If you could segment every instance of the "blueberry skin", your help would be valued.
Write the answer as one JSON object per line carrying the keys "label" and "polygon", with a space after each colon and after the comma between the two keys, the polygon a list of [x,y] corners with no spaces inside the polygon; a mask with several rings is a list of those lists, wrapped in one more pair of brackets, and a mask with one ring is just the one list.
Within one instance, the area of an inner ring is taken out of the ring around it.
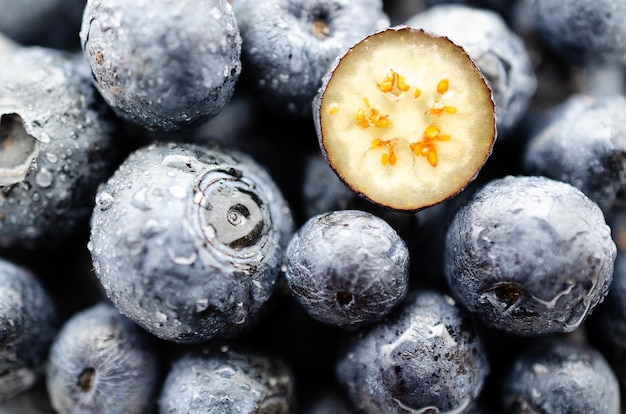
{"label": "blueberry skin", "polygon": [[356,210],[341,210],[318,215],[308,220],[293,236],[286,251],[286,280],[290,291],[310,316],[322,322],[349,330],[353,330],[381,319],[395,308],[404,298],[408,290],[409,270],[409,252],[405,243],[391,226],[384,220],[370,213]]}
{"label": "blueberry skin", "polygon": [[279,358],[245,350],[236,350],[225,346],[220,349],[208,349],[201,352],[190,352],[175,360],[165,380],[159,399],[159,414],[178,414],[267,413],[285,414],[295,412],[294,379],[289,367]]}
{"label": "blueberry skin", "polygon": [[552,0],[529,0],[528,2],[535,28],[538,34],[544,42],[568,61],[575,64],[594,63],[626,63],[626,27],[623,23],[626,18],[626,3],[619,1],[603,0],[568,1]]}
{"label": "blueberry skin", "polygon": [[603,215],[598,206],[573,186],[543,177],[510,176],[492,181],[480,189],[456,214],[446,234],[444,257],[446,279],[454,297],[488,326],[520,335],[529,336],[572,331],[578,328],[591,310],[606,296],[612,277],[616,248]]}
{"label": "blueberry skin", "polygon": [[618,250],[614,268],[613,279],[608,293],[604,301],[598,306],[585,325],[589,336],[592,340],[592,344],[600,350],[607,359],[615,372],[622,388],[626,390],[626,251]]}
{"label": "blueberry skin", "polygon": [[24,45],[37,45],[54,48],[70,50],[76,50],[80,48],[77,36],[80,26],[83,12],[85,5],[85,0],[23,0],[18,2],[10,0],[0,0],[0,31],[17,42]]}
{"label": "blueberry skin", "polygon": [[151,130],[168,131],[180,130],[212,117],[221,111],[231,98],[241,70],[241,39],[233,11],[227,0],[183,0],[174,2],[167,0],[142,0],[130,2],[123,0],[88,0],[84,13],[80,35],[83,53],[93,72],[96,86],[107,102],[121,116]]}
{"label": "blueberry skin", "polygon": [[530,58],[522,39],[507,24],[503,17],[494,11],[460,4],[447,4],[430,7],[407,20],[406,25],[426,30],[447,37],[464,48],[484,76],[492,92],[496,108],[496,124],[499,137],[507,137],[525,114],[536,88],[537,81]]}
{"label": "blueberry skin", "polygon": [[488,359],[472,319],[449,296],[423,289],[412,295],[398,312],[394,312],[388,320],[375,324],[356,333],[351,337],[342,352],[336,367],[336,374],[339,381],[346,389],[358,413],[452,412],[467,412],[472,406],[480,393],[489,370]]}
{"label": "blueberry skin", "polygon": [[502,393],[502,407],[505,413],[515,414],[519,413],[616,414],[620,413],[620,392],[616,376],[604,358],[596,349],[558,337],[539,342],[516,357],[513,364],[505,375]]}
{"label": "blueberry skin", "polygon": [[382,11],[382,0],[262,0],[237,0],[233,5],[243,40],[242,54],[247,75],[261,94],[268,107],[290,116],[311,116],[312,101],[320,86],[322,78],[336,58],[368,34],[389,26],[388,16]]}
{"label": "blueberry skin", "polygon": [[40,247],[59,247],[82,226],[86,228],[97,186],[108,177],[117,158],[113,137],[117,128],[106,105],[99,97],[86,70],[80,67],[73,55],[50,49],[35,47],[13,49],[0,68],[0,140],[3,144],[0,153],[0,246],[33,249]]}
{"label": "blueberry skin", "polygon": [[64,324],[51,348],[46,374],[46,382],[52,405],[58,413],[146,413],[155,403],[160,383],[160,360],[152,342],[153,338],[138,326],[118,312],[110,303],[102,302],[75,314]]}
{"label": "blueberry skin", "polygon": [[265,170],[243,153],[189,144],[155,144],[139,149],[130,155],[98,193],[91,223],[90,249],[95,271],[107,295],[120,311],[158,337],[175,342],[200,342],[215,338],[235,336],[250,327],[259,319],[273,291],[286,246],[293,230],[292,214],[279,190]]}
{"label": "blueberry skin", "polygon": [[554,108],[545,125],[530,135],[523,159],[523,168],[528,174],[545,176],[557,180],[567,182],[578,188],[599,205],[606,214],[612,209],[626,207],[626,166],[623,161],[626,150],[626,100],[624,96],[615,94],[610,96],[595,96],[573,95]]}
{"label": "blueberry skin", "polygon": [[0,261],[0,400],[5,400],[34,386],[37,380],[43,377],[45,363],[50,346],[57,331],[58,324],[56,310],[53,300],[37,278],[27,269],[1,258]]}

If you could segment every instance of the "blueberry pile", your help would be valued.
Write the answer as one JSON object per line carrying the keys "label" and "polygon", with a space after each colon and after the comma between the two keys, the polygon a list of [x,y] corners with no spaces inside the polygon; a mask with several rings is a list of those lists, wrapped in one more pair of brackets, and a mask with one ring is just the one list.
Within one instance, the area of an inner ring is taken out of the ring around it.
{"label": "blueberry pile", "polygon": [[[554,0],[135,0],[0,0],[0,414],[129,413],[388,413],[621,414],[626,393],[626,3],[615,0],[558,1]],[[415,211],[391,207],[359,192],[333,166],[346,164],[354,177],[378,179],[394,169],[394,190],[403,178],[426,180],[438,203]],[[488,158],[471,181],[460,184],[464,152],[480,151],[470,142],[481,110],[489,115]],[[425,45],[433,38],[433,55],[388,54],[394,59],[372,60],[378,46],[401,41],[418,30]],[[316,118],[336,115],[332,134],[356,137],[366,129],[368,140],[327,153]],[[402,152],[394,146],[422,114],[406,102],[423,104],[429,118]],[[444,64],[448,40],[473,71],[473,78]],[[406,160],[425,165],[415,170],[399,165]],[[326,106],[317,105],[332,79]],[[384,113],[386,100],[393,103],[394,116]]]}

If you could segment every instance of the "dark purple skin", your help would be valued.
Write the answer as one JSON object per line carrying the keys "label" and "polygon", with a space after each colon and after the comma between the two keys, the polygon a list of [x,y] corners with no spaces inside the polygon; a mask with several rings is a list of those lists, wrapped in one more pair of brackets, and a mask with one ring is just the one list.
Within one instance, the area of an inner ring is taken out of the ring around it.
{"label": "dark purple skin", "polygon": [[623,65],[626,61],[626,27],[623,23],[626,16],[626,4],[620,1],[606,0],[584,0],[563,2],[559,0],[528,1],[535,29],[542,40],[568,62],[576,64],[593,64],[614,63]]}
{"label": "dark purple skin", "polygon": [[264,169],[245,154],[218,148],[187,144],[156,144],[139,149],[130,155],[98,193],[91,223],[90,249],[96,274],[109,298],[121,312],[160,338],[176,342],[203,342],[211,339],[237,336],[259,321],[273,292],[293,224],[289,207],[272,179]]}
{"label": "dark purple skin", "polygon": [[409,271],[409,252],[405,243],[391,226],[381,218],[370,213],[356,210],[341,210],[321,214],[310,219],[298,230],[289,243],[286,254],[286,278],[290,291],[310,316],[322,322],[349,330],[353,330],[380,320],[394,309],[404,298],[408,289]]}
{"label": "dark purple skin", "polygon": [[482,389],[490,368],[482,341],[478,335],[472,318],[448,296],[425,290],[414,294],[403,306],[386,320],[353,334],[342,351],[336,367],[336,374],[340,383],[344,386],[357,412],[362,413],[385,413],[428,412],[429,408],[435,412],[465,412],[473,406]]}
{"label": "dark purple skin", "polygon": [[33,273],[25,268],[0,258],[0,400],[5,400],[34,386],[37,381],[43,377],[45,364],[50,346],[58,330],[58,323],[55,305],[52,298]]}
{"label": "dark purple skin", "polygon": [[483,322],[494,328],[525,336],[533,336],[551,333],[571,332],[579,327],[591,311],[607,294],[612,278],[616,247],[601,209],[579,190],[568,184],[542,177],[510,176],[492,181],[480,189],[456,214],[447,232],[445,251],[445,275],[453,296]]}
{"label": "dark purple skin", "polygon": [[145,413],[154,406],[160,383],[160,359],[153,342],[154,338],[130,320],[119,313],[110,303],[102,302],[75,314],[66,321],[51,347],[46,374],[46,382],[52,405],[58,413],[116,413],[139,414]]}
{"label": "dark purple skin", "polygon": [[561,337],[544,340],[532,345],[516,357],[506,373],[502,387],[502,412],[508,414],[533,413],[603,414],[620,414],[620,392],[617,377],[603,356],[595,349],[575,342],[571,342]]}
{"label": "dark purple skin", "polygon": [[626,97],[615,94],[606,96],[573,95],[552,109],[545,125],[532,133],[528,142],[523,159],[523,168],[528,175],[541,175],[561,181],[567,182],[578,188],[601,207],[604,212],[608,213],[613,209],[622,209],[626,204],[626,167],[624,160],[626,153]]}
{"label": "dark purple skin", "polygon": [[79,31],[86,0],[24,0],[20,1],[0,0],[0,31],[22,45],[35,45],[68,50],[78,50],[80,46],[77,35]]}
{"label": "dark purple skin", "polygon": [[175,131],[189,128],[218,114],[232,97],[241,69],[241,37],[230,3],[226,0],[207,0],[203,1],[181,0],[174,2],[163,0],[139,0],[130,2],[123,0],[89,0],[85,9],[80,34],[81,44],[85,58],[92,70],[96,86],[106,101],[120,116],[148,129],[158,131]]}
{"label": "dark purple skin", "polygon": [[209,349],[184,354],[174,361],[163,385],[159,400],[159,414],[184,414],[261,413],[287,414],[294,412],[295,400],[293,375],[288,366],[279,358],[242,349],[232,349],[228,345],[218,349]]}

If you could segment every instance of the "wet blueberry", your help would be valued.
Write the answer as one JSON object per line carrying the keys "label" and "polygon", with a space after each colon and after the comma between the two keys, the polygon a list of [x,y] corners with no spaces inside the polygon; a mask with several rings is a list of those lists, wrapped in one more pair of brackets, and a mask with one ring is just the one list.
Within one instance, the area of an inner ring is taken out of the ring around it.
{"label": "wet blueberry", "polygon": [[44,246],[58,246],[74,234],[81,225],[86,225],[93,206],[93,199],[97,187],[110,173],[116,158],[112,138],[116,128],[108,116],[106,105],[99,98],[86,71],[76,66],[78,61],[70,55],[50,49],[33,47],[14,50],[0,67],[0,247],[34,248]]}
{"label": "wet blueberry", "polygon": [[487,356],[472,320],[450,297],[431,291],[420,291],[412,295],[399,311],[386,320],[353,334],[343,350],[336,367],[336,373],[340,382],[346,389],[357,411],[367,413],[441,412],[464,412],[470,408],[480,393],[489,370]]}
{"label": "wet blueberry", "polygon": [[554,50],[570,62],[579,63],[589,63],[612,62],[622,64],[626,63],[626,27],[623,23],[626,16],[626,4],[620,1],[606,0],[564,1],[556,0],[527,0],[535,27],[540,37]]}
{"label": "wet blueberry", "polygon": [[274,289],[285,247],[291,235],[293,224],[290,211],[278,188],[266,171],[250,158],[242,153],[188,144],[156,144],[136,150],[120,167],[98,194],[92,218],[90,248],[96,273],[108,296],[120,311],[160,338],[180,342],[195,342],[238,334],[258,320]]}
{"label": "wet blueberry", "polygon": [[174,362],[166,378],[159,400],[159,412],[163,414],[183,414],[260,413],[286,414],[295,411],[294,385],[291,371],[280,358],[246,350],[236,350],[225,346],[219,349],[209,349],[199,352],[185,354]]}
{"label": "wet blueberry", "polygon": [[85,4],[85,0],[23,0],[18,2],[9,0],[0,0],[0,31],[21,44],[28,45],[37,45],[70,50],[79,49],[78,33]]}
{"label": "wet blueberry", "polygon": [[496,122],[499,137],[506,137],[520,121],[524,115],[534,93],[537,83],[530,57],[521,38],[509,27],[503,17],[494,11],[460,4],[446,4],[432,7],[411,17],[405,24],[446,36],[462,46],[480,69],[492,91],[496,109]]}
{"label": "wet blueberry", "polygon": [[57,332],[57,320],[55,306],[51,297],[38,280],[29,270],[6,260],[0,258],[0,400],[7,399],[34,386],[36,382],[43,377],[45,363],[50,345]]}
{"label": "wet blueberry", "polygon": [[360,1],[340,0],[265,0],[260,2],[255,0],[236,0],[234,7],[243,40],[243,53],[245,72],[269,106],[279,112],[291,115],[310,116],[312,100],[321,84],[321,80],[335,58],[365,36],[389,25],[388,16],[382,11],[382,0],[364,0]]}
{"label": "wet blueberry", "polygon": [[321,214],[310,219],[298,230],[289,243],[286,254],[286,278],[290,291],[311,317],[325,323],[352,330],[381,319],[397,306],[404,298],[408,288],[409,270],[409,253],[406,244],[387,222],[375,215],[357,210],[343,210]]}
{"label": "wet blueberry", "polygon": [[626,110],[626,100],[624,96],[615,94],[608,96],[596,96],[574,95],[554,108],[545,125],[530,136],[524,157],[524,167],[527,173],[546,176],[558,180],[567,182],[580,189],[607,213],[612,209],[626,206]]}
{"label": "wet blueberry", "polygon": [[509,176],[490,182],[477,192],[456,214],[447,232],[445,252],[445,274],[453,295],[466,307],[489,326],[521,335],[539,335],[548,333],[569,332],[577,329],[589,313],[606,296],[612,277],[616,248],[602,213],[598,206],[572,185],[542,177]]}
{"label": "wet blueberry", "polygon": [[601,414],[620,414],[620,393],[616,376],[602,355],[593,348],[559,338],[539,342],[516,357],[504,380],[502,394],[503,412],[511,414],[536,413]]}
{"label": "wet blueberry", "polygon": [[160,384],[160,361],[152,342],[153,338],[138,326],[122,315],[108,303],[103,302],[74,314],[65,324],[51,347],[47,370],[46,381],[53,408],[60,413],[144,413],[155,404],[156,395]]}
{"label": "wet blueberry", "polygon": [[192,1],[146,0],[129,2],[124,0],[89,0],[85,9],[80,36],[83,52],[92,70],[96,85],[104,98],[118,114],[149,129],[170,131],[186,128],[198,121],[207,119],[219,113],[231,98],[241,69],[241,38],[230,3],[226,0]]}
{"label": "wet blueberry", "polygon": [[626,391],[626,251],[619,249],[615,263],[613,278],[607,297],[590,317],[586,327],[593,344],[603,353],[616,373],[622,389]]}

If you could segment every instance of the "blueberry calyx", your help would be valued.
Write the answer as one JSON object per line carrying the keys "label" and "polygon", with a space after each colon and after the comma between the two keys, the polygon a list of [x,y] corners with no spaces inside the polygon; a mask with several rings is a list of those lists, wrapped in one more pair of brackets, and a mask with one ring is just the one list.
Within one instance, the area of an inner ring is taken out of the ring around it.
{"label": "blueberry calyx", "polygon": [[18,183],[24,180],[27,174],[31,169],[39,153],[40,147],[39,141],[25,130],[23,121],[20,115],[13,113],[0,115],[0,186],[6,186]]}
{"label": "blueberry calyx", "polygon": [[216,247],[225,247],[245,255],[245,248],[265,243],[263,236],[266,223],[270,223],[270,219],[262,207],[264,203],[254,193],[254,184],[241,179],[241,175],[229,170],[218,169],[206,172],[200,179],[196,187],[192,208],[195,210],[192,216],[199,222],[197,228],[201,229],[203,238]]}
{"label": "blueberry calyx", "polygon": [[94,385],[96,373],[94,367],[87,367],[79,374],[77,385],[80,390],[85,393],[91,391]]}

